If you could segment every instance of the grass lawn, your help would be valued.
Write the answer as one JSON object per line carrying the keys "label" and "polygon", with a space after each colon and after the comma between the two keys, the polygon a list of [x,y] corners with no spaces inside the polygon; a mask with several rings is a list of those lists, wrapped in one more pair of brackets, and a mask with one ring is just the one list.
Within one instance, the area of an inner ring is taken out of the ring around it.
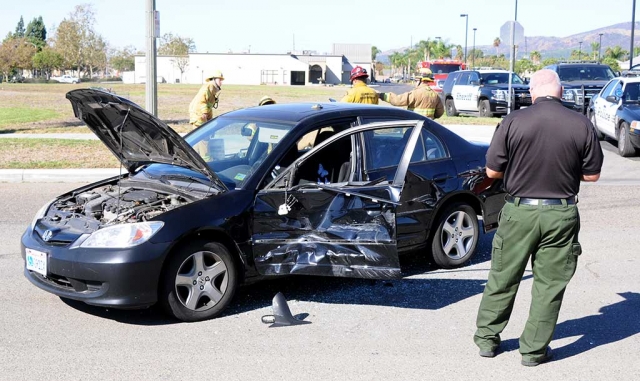
{"label": "grass lawn", "polygon": [[119,166],[119,162],[101,141],[93,140],[40,139],[0,139],[0,169],[66,168],[114,168]]}
{"label": "grass lawn", "polygon": [[[106,87],[144,107],[145,84],[95,84],[91,83],[69,84],[15,84],[1,83],[0,88],[0,133],[80,133],[89,131],[82,123],[74,117],[69,101],[65,98],[65,93],[73,89],[97,86]],[[348,89],[343,86],[330,87],[308,86],[255,86],[225,85],[220,96],[219,108],[214,111],[214,116],[226,112],[256,105],[261,96],[268,95],[280,103],[300,102],[304,101],[315,102],[327,102],[329,98],[340,99]],[[177,84],[158,84],[158,115],[179,132],[188,132],[188,105],[201,85]],[[458,117],[443,117],[438,122],[445,124],[456,124],[493,125],[499,122],[500,118],[483,118],[462,116]]]}

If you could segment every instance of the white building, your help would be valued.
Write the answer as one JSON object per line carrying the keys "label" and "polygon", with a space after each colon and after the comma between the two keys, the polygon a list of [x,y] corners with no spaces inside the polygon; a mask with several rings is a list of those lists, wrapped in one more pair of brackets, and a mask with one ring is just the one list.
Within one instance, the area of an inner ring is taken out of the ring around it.
{"label": "white building", "polygon": [[[334,44],[334,54],[328,55],[309,54],[309,51],[302,54],[255,54],[213,53],[191,53],[187,57],[157,56],[157,80],[161,82],[199,84],[204,82],[204,77],[209,73],[215,70],[220,70],[225,78],[225,84],[254,85],[266,84],[279,85],[302,85],[324,83],[333,85],[343,83],[349,84],[350,69],[359,64],[370,72],[371,68],[370,55],[371,45],[365,44]],[[146,56],[135,56],[135,71],[123,73],[123,82],[128,83],[146,83]],[[363,62],[367,56],[369,61]],[[365,57],[364,51],[368,52]]]}

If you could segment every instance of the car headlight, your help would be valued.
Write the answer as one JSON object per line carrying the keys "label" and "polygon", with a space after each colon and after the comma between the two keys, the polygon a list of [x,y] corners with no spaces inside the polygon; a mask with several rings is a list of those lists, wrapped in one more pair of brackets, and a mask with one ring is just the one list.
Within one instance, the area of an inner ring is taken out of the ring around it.
{"label": "car headlight", "polygon": [[564,101],[571,102],[575,102],[576,95],[574,91],[575,90],[563,90],[562,98]]}
{"label": "car headlight", "polygon": [[147,241],[163,227],[164,223],[160,221],[147,222],[124,224],[106,227],[98,230],[94,232],[79,245],[79,247],[88,248],[127,248],[139,245]]}
{"label": "car headlight", "polygon": [[54,198],[42,206],[36,213],[30,225],[30,230],[33,231],[38,220],[44,217],[46,214],[51,205],[58,199]]}
{"label": "car headlight", "polygon": [[492,99],[502,101],[506,101],[508,96],[508,91],[506,90],[493,90],[491,91],[492,95]]}
{"label": "car headlight", "polygon": [[632,121],[630,125],[630,128],[633,130],[640,130],[640,121]]}

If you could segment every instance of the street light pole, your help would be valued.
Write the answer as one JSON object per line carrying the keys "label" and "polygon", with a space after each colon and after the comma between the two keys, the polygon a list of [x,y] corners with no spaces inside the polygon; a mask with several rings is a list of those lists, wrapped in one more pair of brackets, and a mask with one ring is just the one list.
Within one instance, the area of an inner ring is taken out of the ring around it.
{"label": "street light pole", "polygon": [[599,39],[598,56],[598,63],[601,63],[601,57],[602,39],[603,33],[599,33]]}
{"label": "street light pole", "polygon": [[636,4],[636,0],[633,0],[632,17],[631,39],[630,48],[630,58],[629,68],[630,70],[633,65],[634,47],[634,40],[635,20]]}
{"label": "street light pole", "polygon": [[467,47],[468,29],[468,14],[461,14],[460,17],[464,17],[466,18],[465,37],[465,42],[464,59],[465,65],[467,62]]}
{"label": "street light pole", "polygon": [[476,67],[475,66],[475,57],[476,53],[475,42],[476,32],[477,28],[473,28],[473,41],[472,58],[472,68]]}
{"label": "street light pole", "polygon": [[579,43],[579,59],[581,62],[581,47],[583,42],[581,40]]}

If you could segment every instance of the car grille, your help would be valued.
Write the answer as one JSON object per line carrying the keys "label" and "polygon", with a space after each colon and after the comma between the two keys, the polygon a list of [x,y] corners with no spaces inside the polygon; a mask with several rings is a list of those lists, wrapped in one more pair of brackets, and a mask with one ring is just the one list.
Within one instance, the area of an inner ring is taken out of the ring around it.
{"label": "car grille", "polygon": [[523,92],[516,92],[515,95],[516,103],[520,105],[524,105],[527,106],[532,104],[532,102],[530,94],[526,91],[521,91]]}
{"label": "car grille", "polygon": [[63,290],[70,292],[92,292],[97,291],[101,289],[103,284],[102,282],[90,281],[85,281],[72,278],[69,278],[50,273],[46,277],[41,275],[37,273],[31,272],[32,275],[36,277],[40,280],[50,285]]}

